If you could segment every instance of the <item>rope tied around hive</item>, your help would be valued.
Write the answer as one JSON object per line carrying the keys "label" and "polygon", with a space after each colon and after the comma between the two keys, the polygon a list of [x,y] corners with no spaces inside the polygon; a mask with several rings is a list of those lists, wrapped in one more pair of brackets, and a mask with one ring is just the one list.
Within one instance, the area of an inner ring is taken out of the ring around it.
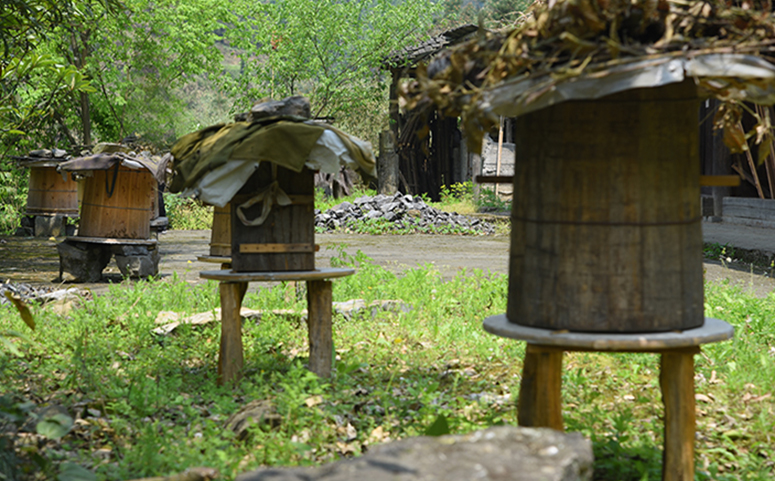
{"label": "rope tied around hive", "polygon": [[[236,215],[244,225],[253,227],[262,225],[270,214],[273,205],[283,206],[287,206],[293,203],[292,199],[282,190],[277,179],[277,165],[272,163],[272,183],[263,190],[244,203],[236,207]],[[248,220],[245,210],[260,202],[263,202],[262,211],[260,216],[252,220]]]}

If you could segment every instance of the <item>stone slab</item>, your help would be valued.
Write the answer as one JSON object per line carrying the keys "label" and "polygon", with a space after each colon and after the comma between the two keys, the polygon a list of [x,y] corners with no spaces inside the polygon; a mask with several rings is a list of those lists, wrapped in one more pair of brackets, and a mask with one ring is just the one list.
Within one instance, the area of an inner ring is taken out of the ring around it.
{"label": "stone slab", "polygon": [[579,433],[563,433],[549,429],[499,426],[465,435],[450,435],[438,437],[416,437],[376,446],[360,457],[317,467],[265,468],[237,476],[236,481],[346,481],[364,480],[373,481],[587,481],[592,479],[593,457],[591,443]]}

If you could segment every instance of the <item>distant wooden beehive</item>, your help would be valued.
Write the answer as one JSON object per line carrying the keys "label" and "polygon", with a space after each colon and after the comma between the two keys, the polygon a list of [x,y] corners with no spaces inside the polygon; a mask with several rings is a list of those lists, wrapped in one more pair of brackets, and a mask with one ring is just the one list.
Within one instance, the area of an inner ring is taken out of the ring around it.
{"label": "distant wooden beehive", "polygon": [[78,237],[89,237],[127,239],[150,239],[150,223],[157,194],[157,183],[153,175],[147,169],[132,169],[119,164],[107,170],[94,170],[92,176],[84,178],[84,191]]}
{"label": "distant wooden beehive", "polygon": [[30,166],[30,174],[26,213],[30,215],[65,215],[78,216],[78,185],[69,175],[64,176],[57,171],[55,163],[41,163],[40,165]]}
{"label": "distant wooden beehive", "polygon": [[315,245],[314,240],[314,173],[306,168],[299,173],[280,167],[276,167],[277,172],[276,179],[280,187],[290,198],[291,204],[285,206],[274,204],[264,222],[257,226],[246,225],[240,218],[238,210],[242,210],[244,216],[248,221],[260,217],[265,206],[263,201],[247,208],[240,207],[271,185],[274,179],[272,173],[273,165],[265,161],[231,201],[231,247],[232,269],[237,272],[304,271],[314,270]]}

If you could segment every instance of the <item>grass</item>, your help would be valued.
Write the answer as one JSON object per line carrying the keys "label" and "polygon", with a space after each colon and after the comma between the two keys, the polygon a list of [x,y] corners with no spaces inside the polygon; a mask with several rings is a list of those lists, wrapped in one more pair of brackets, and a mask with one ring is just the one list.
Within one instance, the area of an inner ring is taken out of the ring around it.
{"label": "grass", "polygon": [[[332,264],[357,266],[356,275],[334,281],[334,301],[401,299],[411,310],[362,314],[351,319],[334,316],[336,371],[331,379],[321,379],[305,369],[307,355],[306,326],[298,316],[265,315],[244,325],[245,377],[236,387],[216,387],[215,380],[220,331],[218,322],[196,327],[184,325],[165,338],[151,333],[160,310],[188,314],[211,311],[219,305],[216,283],[190,284],[176,277],[115,285],[106,293],[63,315],[46,306],[32,308],[38,327],[28,341],[13,339],[22,357],[0,349],[0,424],[19,427],[37,407],[63,405],[75,423],[58,436],[56,430],[0,438],[16,445],[15,472],[19,479],[51,479],[80,467],[99,479],[124,479],[172,474],[197,465],[217,468],[225,480],[258,466],[312,465],[361,454],[373,444],[422,434],[443,415],[452,433],[463,433],[499,424],[516,424],[516,407],[525,344],[489,335],[480,327],[483,318],[506,310],[507,278],[476,271],[463,273],[445,282],[431,266],[409,270],[397,277],[361,254],[349,258],[341,248]],[[759,300],[727,285],[709,285],[706,290],[706,312],[736,326],[735,341],[707,345],[695,359],[698,406],[696,454],[698,480],[768,480],[774,477],[775,400],[770,390],[775,383],[775,296]],[[568,431],[580,431],[594,441],[596,480],[661,479],[662,411],[658,382],[658,355],[569,353],[563,361],[563,413]],[[304,297],[288,286],[279,284],[247,295],[244,306],[265,311],[282,308],[302,310]],[[275,421],[254,424],[242,440],[224,425],[231,414],[252,400],[266,400]],[[26,330],[16,311],[0,307],[0,332]]]}

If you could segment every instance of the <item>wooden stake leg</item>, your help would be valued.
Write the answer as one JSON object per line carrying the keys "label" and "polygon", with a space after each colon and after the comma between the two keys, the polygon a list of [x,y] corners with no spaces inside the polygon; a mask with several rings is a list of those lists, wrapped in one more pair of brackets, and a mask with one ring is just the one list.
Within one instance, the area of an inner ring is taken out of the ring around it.
{"label": "wooden stake leg", "polygon": [[331,375],[333,350],[332,331],[332,282],[325,280],[307,281],[308,319],[309,343],[310,352],[309,359],[309,369],[321,377],[327,377]]}
{"label": "wooden stake leg", "polygon": [[241,337],[241,304],[248,285],[245,281],[233,283],[221,282],[219,286],[221,306],[221,338],[218,367],[218,385],[239,381],[243,365],[243,349]]}
{"label": "wooden stake leg", "polygon": [[528,344],[524,361],[523,371],[518,402],[518,425],[528,427],[547,427],[561,431],[564,429],[561,411],[561,371],[563,351],[561,349],[544,347]]}
{"label": "wooden stake leg", "polygon": [[694,481],[695,400],[694,395],[694,364],[693,357],[700,349],[689,349],[687,350],[663,352],[661,356],[660,377],[660,383],[665,411],[664,428],[663,481]]}

